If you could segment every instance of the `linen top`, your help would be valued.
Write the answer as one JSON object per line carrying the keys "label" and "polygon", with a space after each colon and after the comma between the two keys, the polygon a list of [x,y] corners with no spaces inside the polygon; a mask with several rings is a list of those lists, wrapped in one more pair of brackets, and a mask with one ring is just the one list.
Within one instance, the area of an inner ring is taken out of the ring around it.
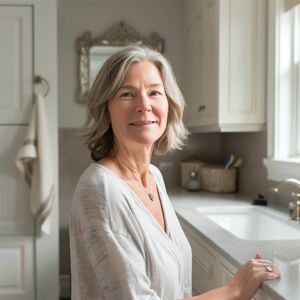
{"label": "linen top", "polygon": [[161,173],[154,165],[150,165],[149,169],[157,185],[162,205],[166,226],[165,232],[155,218],[127,184],[109,169],[97,163],[91,163],[79,179],[72,202],[70,222],[70,248],[71,256],[72,300],[100,300],[104,299],[109,300],[159,300],[157,299],[172,300],[190,297],[192,293],[191,282],[192,255],[190,246],[181,227],[167,194]]}

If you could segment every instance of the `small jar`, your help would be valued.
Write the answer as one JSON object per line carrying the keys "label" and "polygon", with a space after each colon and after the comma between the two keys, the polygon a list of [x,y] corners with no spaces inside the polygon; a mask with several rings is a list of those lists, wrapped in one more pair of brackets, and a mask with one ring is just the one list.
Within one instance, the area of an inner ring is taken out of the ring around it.
{"label": "small jar", "polygon": [[200,189],[200,183],[198,178],[198,174],[199,175],[197,171],[191,171],[190,170],[188,179],[186,183],[186,186],[189,191],[199,191]]}
{"label": "small jar", "polygon": [[290,201],[292,202],[289,202],[289,210],[288,208],[290,218],[293,218],[294,208],[295,207],[294,202]]}

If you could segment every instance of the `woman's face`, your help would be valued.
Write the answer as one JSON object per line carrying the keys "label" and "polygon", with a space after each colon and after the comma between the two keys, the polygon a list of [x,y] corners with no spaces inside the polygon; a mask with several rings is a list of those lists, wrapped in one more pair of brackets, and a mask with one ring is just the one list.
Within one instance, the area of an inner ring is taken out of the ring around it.
{"label": "woman's face", "polygon": [[121,86],[114,97],[109,100],[108,107],[110,115],[112,127],[118,146],[126,145],[128,147],[132,147],[140,145],[151,146],[160,138],[166,129],[168,113],[168,102],[160,73],[156,66],[152,63],[148,61],[136,63],[131,66],[128,71]]}

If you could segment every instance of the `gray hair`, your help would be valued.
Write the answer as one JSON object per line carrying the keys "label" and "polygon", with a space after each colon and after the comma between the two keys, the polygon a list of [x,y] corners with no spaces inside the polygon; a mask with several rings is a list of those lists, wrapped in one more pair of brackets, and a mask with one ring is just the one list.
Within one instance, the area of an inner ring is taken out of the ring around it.
{"label": "gray hair", "polygon": [[152,155],[162,155],[174,149],[181,149],[187,137],[188,132],[184,125],[182,120],[185,103],[183,96],[177,84],[171,67],[167,60],[163,55],[156,51],[144,46],[129,46],[118,51],[107,59],[101,68],[92,86],[88,97],[87,114],[87,119],[81,129],[81,134],[84,138],[84,144],[86,144],[91,152],[92,159],[96,161],[112,153],[113,150],[116,151],[114,136],[111,125],[108,109],[108,101],[115,96],[132,64],[148,61],[154,64],[158,69],[161,75],[169,106],[167,125],[166,129],[161,137],[155,142]]}

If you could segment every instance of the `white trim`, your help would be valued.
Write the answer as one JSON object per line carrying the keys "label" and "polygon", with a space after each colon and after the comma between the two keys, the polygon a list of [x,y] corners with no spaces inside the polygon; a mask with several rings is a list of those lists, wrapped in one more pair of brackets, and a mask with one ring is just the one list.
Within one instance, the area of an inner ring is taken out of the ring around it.
{"label": "white trim", "polygon": [[297,160],[276,160],[268,158],[267,158],[263,160],[263,163],[267,169],[268,175],[268,179],[271,180],[276,181],[280,181],[284,180],[288,178],[292,178],[300,180],[300,160],[296,161]]}
{"label": "white trim", "polygon": [[275,102],[274,100],[276,96],[275,90],[276,84],[276,70],[278,58],[278,51],[275,50],[280,48],[278,48],[278,20],[276,23],[278,9],[276,6],[278,5],[278,1],[269,0],[268,7],[268,95],[267,124],[268,132],[267,141],[268,157],[274,157],[274,150],[275,142],[274,144],[275,126],[275,121],[274,123],[275,115]]}
{"label": "white trim", "polygon": [[[279,115],[280,111],[279,107],[280,95],[280,60],[281,56],[280,53],[281,47],[280,43],[282,36],[281,25],[282,19],[281,15],[284,11],[284,0],[269,0],[268,23],[268,121],[267,125],[268,131],[267,143],[268,149],[267,154],[268,158],[264,158],[263,162],[268,171],[267,178],[270,180],[280,181],[289,178],[293,178],[300,179],[300,159],[296,158],[281,159],[279,148],[284,145],[276,145],[276,140],[278,140],[279,134],[278,122],[275,121],[280,120]],[[294,153],[288,153],[291,155],[296,155],[295,150]],[[295,139],[295,130],[293,138]]]}

